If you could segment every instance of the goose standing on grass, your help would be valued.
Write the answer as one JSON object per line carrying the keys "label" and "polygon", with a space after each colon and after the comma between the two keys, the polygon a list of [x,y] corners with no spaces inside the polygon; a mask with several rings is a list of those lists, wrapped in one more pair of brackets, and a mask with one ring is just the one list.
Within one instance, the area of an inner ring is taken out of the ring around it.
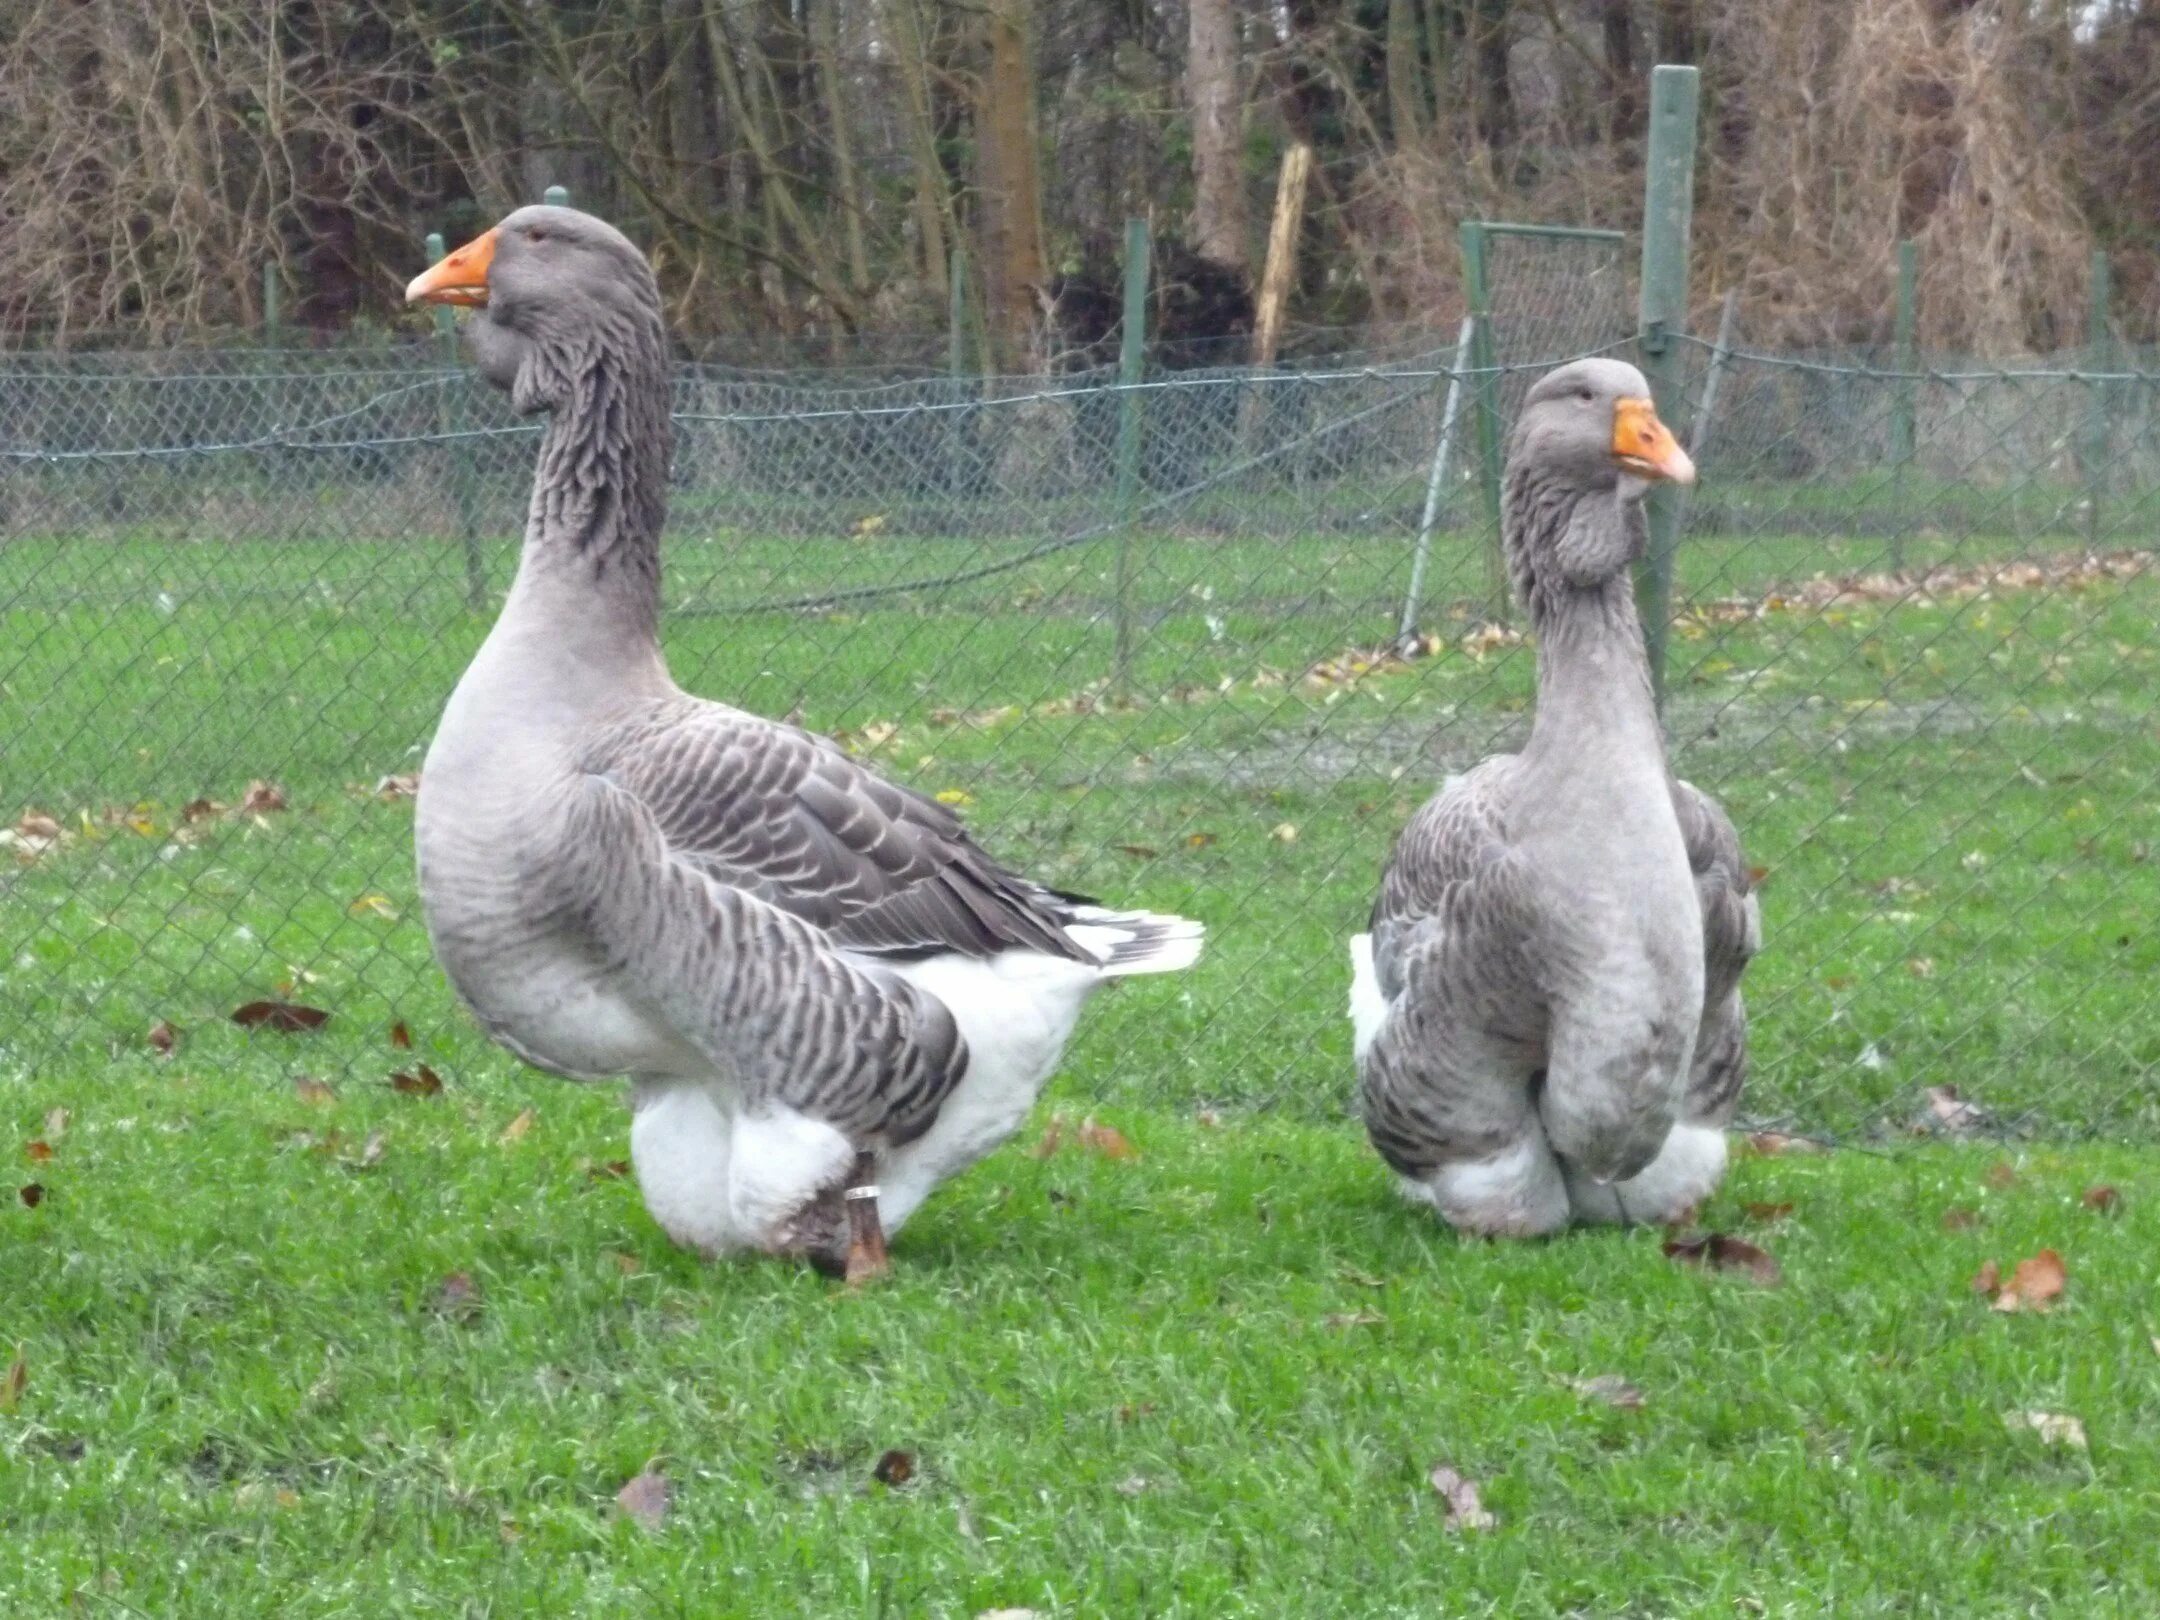
{"label": "goose standing on grass", "polygon": [[1004,869],[977,847],[947,808],[875,776],[826,740],[680,691],[658,647],[661,536],[671,447],[669,356],[654,276],[642,255],[610,225],[566,207],[526,207],[413,280],[407,301],[479,305],[467,331],[476,368],[524,413],[547,413],[519,567],[501,616],[451,696],[424,764],[415,818],[420,888],[434,949],[454,987],[494,1038],[528,1063],[570,1078],[632,1081],[632,1159],[647,1208],[674,1241],[709,1254],[749,1249],[786,1254],[857,1279],[886,1269],[884,1242],[934,1187],[1017,1130],[1059,1057],[1084,1000],[1112,977],[1183,969],[1198,957],[1202,928],[1179,917],[1105,910]]}
{"label": "goose standing on grass", "polygon": [[1746,1070],[1746,1025],[1738,979],[1760,943],[1759,910],[1731,823],[1715,801],[1671,775],[1628,572],[1646,542],[1642,499],[1653,480],[1694,481],[1694,466],[1657,417],[1643,375],[1620,361],[1590,358],[1552,371],[1531,389],[1510,442],[1501,525],[1510,575],[1537,637],[1537,715],[1523,753],[1492,758],[1447,784],[1406,826],[1384,872],[1368,933],[1353,939],[1351,1009],[1362,1109],[1372,1141],[1411,1194],[1466,1231],[1516,1236],[1552,1232],[1575,1220],[1656,1223],[1674,1219],[1717,1187],[1726,1166],[1725,1132]]}

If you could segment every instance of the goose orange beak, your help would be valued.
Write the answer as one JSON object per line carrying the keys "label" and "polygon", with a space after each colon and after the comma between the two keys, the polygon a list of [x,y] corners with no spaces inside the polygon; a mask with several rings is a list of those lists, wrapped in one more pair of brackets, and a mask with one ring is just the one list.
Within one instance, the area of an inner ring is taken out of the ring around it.
{"label": "goose orange beak", "polygon": [[413,279],[406,289],[406,302],[477,306],[487,303],[487,279],[496,248],[497,231],[492,229],[462,246]]}
{"label": "goose orange beak", "polygon": [[1692,485],[1697,477],[1694,463],[1656,414],[1653,402],[1646,398],[1622,398],[1615,403],[1612,454],[1626,470],[1644,479],[1672,481],[1682,485]]}

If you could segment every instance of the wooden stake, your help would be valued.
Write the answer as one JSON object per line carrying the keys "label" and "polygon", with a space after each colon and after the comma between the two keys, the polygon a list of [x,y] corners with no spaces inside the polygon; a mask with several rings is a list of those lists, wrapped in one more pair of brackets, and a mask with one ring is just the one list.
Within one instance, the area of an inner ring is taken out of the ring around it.
{"label": "wooden stake", "polygon": [[1313,157],[1312,145],[1301,142],[1290,147],[1282,161],[1256,313],[1253,365],[1264,366],[1273,363],[1279,344],[1288,296],[1294,277],[1297,248]]}

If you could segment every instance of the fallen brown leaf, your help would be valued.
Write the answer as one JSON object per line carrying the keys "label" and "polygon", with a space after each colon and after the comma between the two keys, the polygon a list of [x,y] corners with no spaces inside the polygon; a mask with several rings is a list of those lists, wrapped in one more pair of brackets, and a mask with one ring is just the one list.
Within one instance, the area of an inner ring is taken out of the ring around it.
{"label": "fallen brown leaf", "polygon": [[35,810],[26,810],[15,825],[15,831],[25,839],[51,841],[61,837],[64,830],[62,823],[51,815]]}
{"label": "fallen brown leaf", "polygon": [[376,796],[386,800],[393,800],[412,797],[417,793],[420,780],[419,772],[386,775],[378,779],[373,790]]}
{"label": "fallen brown leaf", "polygon": [[329,1084],[319,1079],[303,1075],[294,1080],[294,1091],[300,1100],[312,1106],[328,1106],[336,1102],[336,1093]]}
{"label": "fallen brown leaf", "polygon": [[410,1049],[412,1043],[408,1028],[403,1021],[393,1022],[390,1032],[390,1043],[394,1048],[402,1050]]}
{"label": "fallen brown leaf", "polygon": [[283,1001],[261,1000],[242,1005],[230,1015],[233,1022],[247,1028],[264,1027],[278,1032],[293,1033],[315,1030],[328,1022],[331,1015],[320,1009]]}
{"label": "fallen brown leaf", "polygon": [[1334,1329],[1361,1326],[1381,1325],[1386,1320],[1380,1313],[1368,1310],[1332,1313],[1321,1317],[1323,1327]]}
{"label": "fallen brown leaf", "polygon": [[1148,845],[1133,843],[1121,843],[1113,846],[1118,851],[1137,859],[1151,860],[1159,857],[1160,851]]}
{"label": "fallen brown leaf", "polygon": [[614,1160],[587,1166],[585,1173],[590,1180],[617,1179],[627,1177],[631,1172],[632,1167],[627,1160]]}
{"label": "fallen brown leaf", "polygon": [[1116,1162],[1137,1157],[1138,1151],[1124,1135],[1113,1127],[1099,1124],[1090,1117],[1084,1120],[1080,1128],[1079,1137],[1080,1144],[1087,1149]]}
{"label": "fallen brown leaf", "polygon": [[2044,1444],[2051,1446],[2062,1446],[2081,1451],[2088,1450],[2088,1441],[2081,1422],[2076,1416],[2036,1411],[2013,1411],[2002,1414],[2006,1423],[2013,1430],[2030,1430],[2038,1434]]}
{"label": "fallen brown leaf", "polygon": [[0,1377],[0,1411],[14,1411],[19,1404],[27,1388],[28,1369],[24,1352],[19,1346],[17,1352],[4,1377]]}
{"label": "fallen brown leaf", "polygon": [[1991,1118],[1985,1109],[1962,1098],[1956,1085],[1941,1085],[1927,1088],[1924,1094],[1933,1120],[1947,1133],[1955,1135],[1969,1134],[1984,1128]]}
{"label": "fallen brown leaf", "polygon": [[430,1308],[440,1314],[468,1320],[478,1313],[480,1306],[479,1287],[467,1272],[457,1271],[446,1275],[431,1295]]}
{"label": "fallen brown leaf", "polygon": [[507,1145],[519,1141],[531,1131],[536,1119],[536,1111],[530,1106],[518,1112],[498,1136],[499,1143]]}
{"label": "fallen brown leaf", "polygon": [[1972,1291],[1979,1294],[1990,1294],[1996,1291],[2000,1283],[2000,1268],[1998,1262],[1991,1258],[1985,1261],[1970,1281],[1969,1286]]}
{"label": "fallen brown leaf", "polygon": [[258,779],[250,782],[239,804],[239,810],[244,814],[258,814],[285,810],[288,803],[281,789],[265,780]]}
{"label": "fallen brown leaf", "polygon": [[891,1488],[906,1484],[916,1473],[915,1457],[905,1450],[889,1449],[879,1457],[873,1468],[872,1477],[878,1483]]}
{"label": "fallen brown leaf", "polygon": [[1763,1287],[1776,1287],[1782,1282],[1782,1272],[1774,1257],[1758,1246],[1725,1234],[1710,1233],[1697,1236],[1671,1239],[1663,1245],[1663,1253],[1683,1263],[1701,1265],[1713,1270],[1738,1272]]}
{"label": "fallen brown leaf", "polygon": [[2082,1206],[2097,1212],[2111,1214],[2119,1210],[2121,1199],[2118,1189],[2111,1185],[2102,1184],[2088,1188],[2081,1197]]}
{"label": "fallen brown leaf", "polygon": [[1042,1160],[1053,1156],[1063,1145],[1066,1123],[1064,1115],[1054,1115],[1045,1129],[1044,1134],[1034,1146],[1027,1150],[1031,1157]]}
{"label": "fallen brown leaf", "polygon": [[2033,1256],[2019,1262],[1993,1304],[1993,1310],[2013,1313],[2027,1309],[2039,1312],[2047,1311],[2066,1286],[2067,1272],[2061,1257],[2053,1248],[2045,1248]]}
{"label": "fallen brown leaf", "polygon": [[146,1037],[147,1044],[161,1056],[169,1056],[175,1048],[177,1040],[177,1031],[168,1021],[158,1020],[150,1029]]}
{"label": "fallen brown leaf", "polygon": [[1969,1229],[1977,1225],[1979,1221],[1978,1212],[1967,1206],[1954,1206],[1945,1210],[1940,1221],[1943,1231],[1957,1231]]}
{"label": "fallen brown leaf", "polygon": [[665,1521],[670,1508],[671,1492],[667,1480],[649,1463],[641,1473],[630,1480],[617,1492],[615,1500],[622,1513],[649,1531],[657,1531]]}
{"label": "fallen brown leaf", "polygon": [[420,1063],[413,1072],[398,1072],[391,1075],[389,1083],[394,1092],[403,1095],[426,1097],[440,1095],[444,1088],[440,1077],[427,1065]]}
{"label": "fallen brown leaf", "polygon": [[634,1255],[621,1251],[608,1251],[619,1272],[624,1275],[635,1275],[643,1269],[641,1261]]}
{"label": "fallen brown leaf", "polygon": [[180,820],[186,825],[221,814],[226,806],[207,798],[197,798],[184,805],[180,812]]}
{"label": "fallen brown leaf", "polygon": [[1998,1161],[1987,1170],[1983,1177],[1983,1183],[1991,1189],[2004,1190],[2015,1184],[2018,1178],[2015,1168],[2008,1161]]}
{"label": "fallen brown leaf", "polygon": [[1768,1223],[1781,1221],[1793,1213],[1795,1206],[1792,1202],[1749,1202],[1742,1205],[1744,1214],[1751,1220]]}
{"label": "fallen brown leaf", "polygon": [[1936,965],[1933,959],[1928,957],[1913,957],[1906,962],[1907,971],[1915,978],[1930,979],[1935,975]]}
{"label": "fallen brown leaf", "polygon": [[54,1151],[47,1141],[40,1139],[32,1139],[25,1144],[25,1155],[32,1163],[41,1163],[49,1161],[54,1157]]}
{"label": "fallen brown leaf", "polygon": [[1646,1404],[1641,1389],[1619,1374],[1605,1374],[1586,1379],[1569,1379],[1568,1383],[1580,1396],[1599,1401],[1622,1410],[1639,1410]]}
{"label": "fallen brown leaf", "polygon": [[33,1182],[19,1187],[19,1198],[26,1207],[37,1208],[45,1198],[45,1189],[41,1184]]}
{"label": "fallen brown leaf", "polygon": [[1478,1488],[1474,1482],[1450,1466],[1441,1463],[1428,1472],[1428,1481],[1446,1504],[1445,1528],[1451,1531],[1471,1531],[1489,1529],[1496,1523],[1495,1517],[1482,1508]]}
{"label": "fallen brown leaf", "polygon": [[1821,1144],[1809,1138],[1774,1132],[1758,1132],[1747,1135],[1746,1142],[1757,1155],[1776,1156],[1817,1153],[1823,1151]]}

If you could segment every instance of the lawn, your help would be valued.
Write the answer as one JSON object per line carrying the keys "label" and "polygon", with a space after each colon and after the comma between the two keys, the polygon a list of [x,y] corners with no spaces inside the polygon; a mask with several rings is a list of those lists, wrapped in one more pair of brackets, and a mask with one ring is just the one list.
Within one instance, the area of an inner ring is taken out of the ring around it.
{"label": "lawn", "polygon": [[[1205,918],[1212,940],[1198,970],[1102,997],[1030,1135],[950,1187],[900,1239],[893,1282],[860,1295],[769,1265],[704,1266],[669,1250],[611,1166],[626,1146],[619,1102],[520,1070],[456,1012],[429,957],[412,895],[408,773],[488,617],[468,610],[461,545],[306,537],[189,543],[121,530],[0,542],[0,905],[0,1146],[45,1196],[0,1213],[0,1362],[21,1348],[23,1386],[0,1398],[0,1613],[1063,1615],[2149,1613],[2160,1598],[2154,1165],[2160,1035],[2153,578],[2139,565],[1988,571],[2041,548],[2010,526],[1906,536],[1910,562],[1963,573],[1915,594],[1824,587],[1883,565],[1890,543],[1732,489],[1684,553],[1668,707],[1678,768],[1725,799],[1763,876],[1769,949],[1752,972],[1750,1121],[1837,1136],[1840,1152],[1744,1158],[1702,1221],[1774,1252],[1782,1287],[1679,1265],[1648,1231],[1512,1247],[1461,1242],[1399,1204],[1351,1123],[1343,952],[1395,828],[1444,773],[1523,736],[1534,662],[1478,605],[1484,562],[1466,534],[1437,537],[1422,658],[1382,659],[1410,563],[1401,514],[1366,531],[1136,533],[1121,574],[1115,536],[1022,562],[1023,539],[750,534],[677,522],[667,646],[686,685],[831,732],[893,774],[958,801],[992,847],[1050,882]],[[1967,1280],[2053,1247],[2070,1279],[2051,1313],[1996,1313]],[[1010,563],[969,583],[803,615],[746,604]],[[1055,1110],[1115,1126],[1139,1155],[1027,1154]],[[270,995],[330,1013],[314,1033],[244,1032],[227,1014]],[[1428,1474],[1443,1463],[1478,1483],[1493,1526],[1452,1528]],[[1925,1088],[1951,1084],[1984,1113],[1985,1141],[1946,1132]],[[614,1505],[650,1463],[672,1493],[653,1528]],[[2004,1413],[2078,1418],[2086,1445],[2009,1422]],[[1576,1388],[1610,1374],[1640,1388],[1639,1409]],[[1122,691],[1113,674],[1120,594],[1135,632]],[[20,840],[31,810],[60,823],[58,842]],[[511,557],[486,541],[482,573],[499,590]],[[908,1454],[904,1483],[873,1478],[888,1450]],[[424,1062],[440,1096],[392,1088]]]}
{"label": "lawn", "polygon": [[[1006,1149],[949,1188],[898,1241],[894,1279],[860,1294],[768,1262],[709,1267],[669,1248],[607,1165],[622,1150],[622,1114],[610,1095],[486,1068],[427,1099],[353,1081],[311,1101],[263,1065],[179,1057],[10,1088],[8,1134],[50,1140],[42,1203],[0,1215],[8,1334],[26,1378],[0,1423],[0,1587],[9,1615],[316,1616],[640,1615],[1583,1615],[2149,1614],[2160,1601],[2160,1306],[2151,1293],[2160,1175],[2145,1151],[1934,1146],[1893,1154],[1745,1156],[1702,1218],[1773,1253],[1783,1286],[1677,1264],[1654,1231],[1585,1233],[1533,1246],[1461,1241],[1399,1203],[1352,1130],[1277,1117],[1098,1108],[1138,1154]],[[2046,1248],[2061,1254],[2069,1285],[2047,1314],[1996,1312],[1968,1280]],[[1452,1528],[1428,1473],[1446,1464],[1478,1485],[1490,1528]],[[623,1515],[616,1494],[648,1469],[667,1480],[666,1515],[650,1528]],[[2032,1428],[2024,1413],[2076,1419],[2084,1443]],[[1594,1379],[1632,1384],[1641,1405],[1614,1406]]]}

